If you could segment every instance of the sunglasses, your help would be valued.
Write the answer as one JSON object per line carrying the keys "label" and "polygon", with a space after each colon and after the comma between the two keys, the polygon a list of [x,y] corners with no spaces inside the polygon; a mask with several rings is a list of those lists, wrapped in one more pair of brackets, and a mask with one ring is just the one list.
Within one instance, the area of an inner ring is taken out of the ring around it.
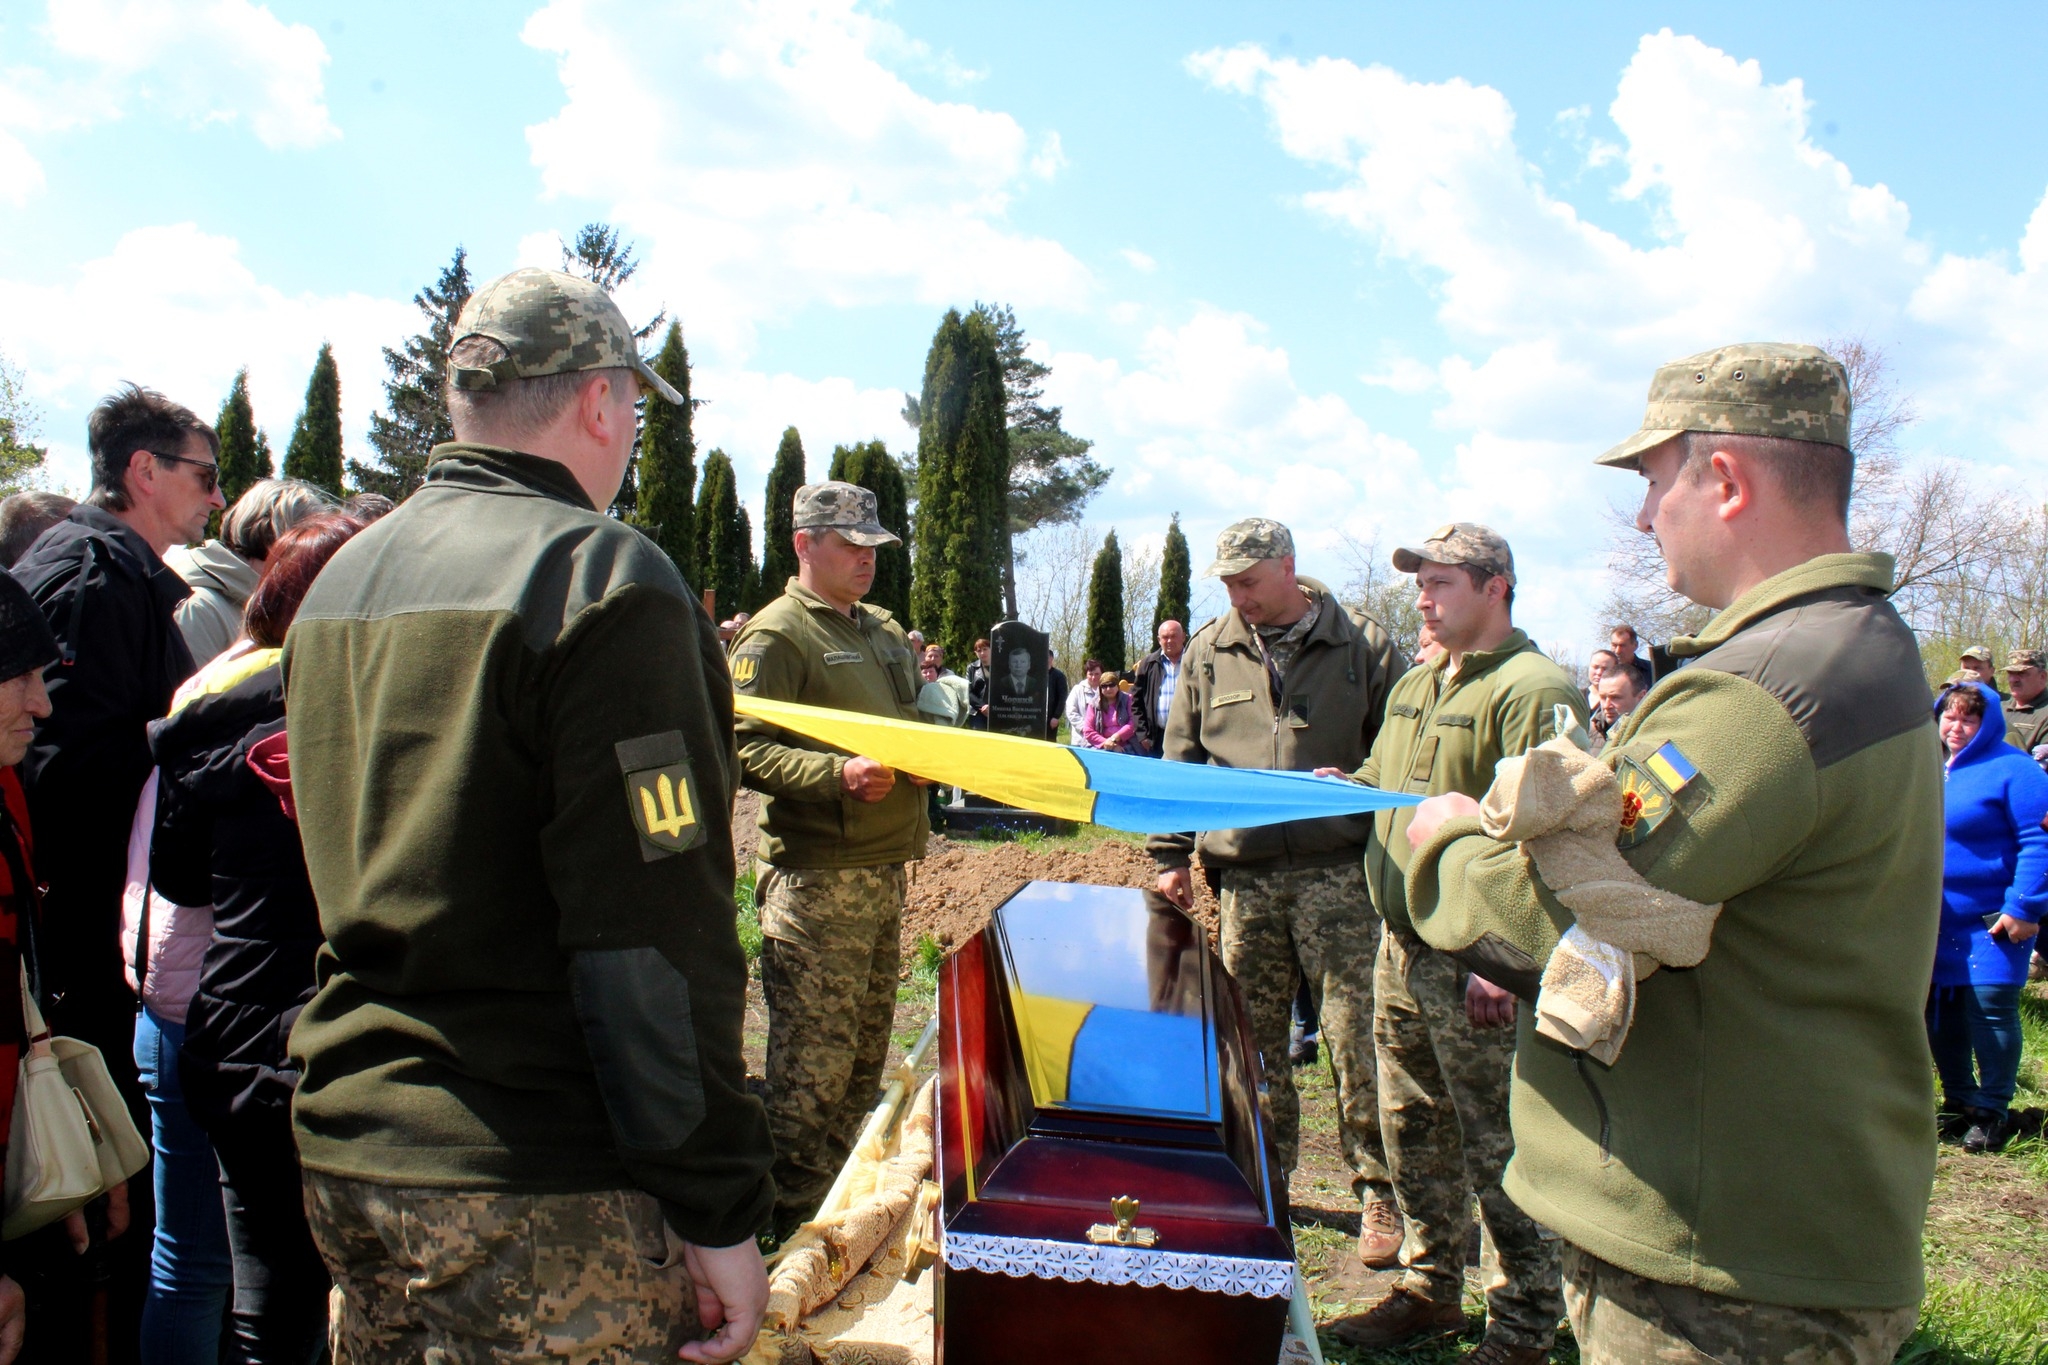
{"label": "sunglasses", "polygon": [[177,464],[189,465],[201,471],[200,477],[205,491],[211,493],[217,488],[219,479],[218,464],[212,461],[203,461],[187,457],[164,454],[152,451],[146,451],[156,459]]}

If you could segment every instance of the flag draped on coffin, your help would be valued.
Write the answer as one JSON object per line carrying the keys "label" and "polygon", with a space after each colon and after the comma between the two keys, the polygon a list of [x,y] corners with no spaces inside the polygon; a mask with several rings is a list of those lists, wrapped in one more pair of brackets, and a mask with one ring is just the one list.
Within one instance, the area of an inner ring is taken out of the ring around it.
{"label": "flag draped on coffin", "polygon": [[1248,827],[1417,805],[1423,798],[1299,772],[1196,766],[1104,751],[1079,749],[1021,737],[927,725],[741,695],[735,698],[736,710],[792,733],[936,782],[960,786],[992,800],[1051,816],[1140,833],[1164,833]]}

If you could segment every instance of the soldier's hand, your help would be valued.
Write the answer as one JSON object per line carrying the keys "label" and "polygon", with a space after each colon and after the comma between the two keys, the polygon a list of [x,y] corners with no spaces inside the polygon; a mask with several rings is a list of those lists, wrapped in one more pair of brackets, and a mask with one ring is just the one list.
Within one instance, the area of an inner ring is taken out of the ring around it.
{"label": "soldier's hand", "polygon": [[700,1322],[713,1334],[706,1340],[685,1344],[678,1352],[680,1358],[705,1365],[723,1365],[750,1351],[762,1323],[769,1289],[766,1270],[757,1244],[751,1239],[727,1248],[708,1248],[684,1242],[685,1263],[695,1288]]}
{"label": "soldier's hand", "polygon": [[1192,910],[1194,902],[1190,869],[1185,868],[1163,870],[1158,876],[1157,889],[1160,895],[1183,910]]}
{"label": "soldier's hand", "polygon": [[842,769],[841,783],[846,791],[860,801],[874,803],[884,800],[893,788],[896,778],[894,770],[869,757],[857,756],[847,760]]}
{"label": "soldier's hand", "polygon": [[1468,976],[1465,997],[1465,1007],[1469,1022],[1476,1028],[1513,1027],[1517,1017],[1517,999],[1512,993],[1497,986],[1474,973]]}
{"label": "soldier's hand", "polygon": [[11,1278],[0,1274],[0,1365],[9,1365],[19,1354],[24,1339],[25,1299],[22,1288]]}
{"label": "soldier's hand", "polygon": [[1419,849],[1433,838],[1443,823],[1462,816],[1476,816],[1480,810],[1479,802],[1464,793],[1452,792],[1430,797],[1415,808],[1415,814],[1406,834],[1411,848]]}
{"label": "soldier's hand", "polygon": [[1332,766],[1313,768],[1313,775],[1322,778],[1339,778],[1351,781],[1350,774],[1340,768]]}

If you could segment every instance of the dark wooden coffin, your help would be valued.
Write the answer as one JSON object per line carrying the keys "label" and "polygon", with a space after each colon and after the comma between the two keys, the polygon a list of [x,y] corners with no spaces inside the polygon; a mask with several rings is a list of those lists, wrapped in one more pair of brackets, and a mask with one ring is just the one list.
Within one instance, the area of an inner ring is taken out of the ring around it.
{"label": "dark wooden coffin", "polygon": [[1265,1364],[1280,1354],[1295,1265],[1283,1191],[1276,1187],[1258,1105],[1256,1052],[1236,989],[1195,923],[1155,893],[1034,881],[998,908],[989,927],[948,958],[941,975],[938,1152],[942,1229],[936,1289],[937,1359],[943,1365]]}

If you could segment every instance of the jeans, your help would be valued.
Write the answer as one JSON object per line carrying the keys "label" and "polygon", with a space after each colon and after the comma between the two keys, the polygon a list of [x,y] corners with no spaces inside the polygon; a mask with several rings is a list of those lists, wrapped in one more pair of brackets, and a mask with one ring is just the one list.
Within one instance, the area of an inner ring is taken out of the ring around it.
{"label": "jeans", "polygon": [[2018,1010],[2022,984],[2015,985],[1936,987],[1930,992],[1926,1015],[1930,1044],[1948,1107],[1957,1110],[1975,1108],[2004,1116],[2014,1095],[2023,1045]]}
{"label": "jeans", "polygon": [[177,1066],[185,1028],[144,1009],[137,1018],[133,1052],[150,1107],[157,1220],[151,1252],[150,1282],[142,1313],[141,1349],[144,1365],[213,1365],[218,1360],[222,1326],[233,1278],[218,1166],[211,1142],[186,1110]]}
{"label": "jeans", "polygon": [[331,1279],[307,1223],[301,1172],[288,1112],[265,1110],[242,1114],[216,1138],[234,1269],[232,1339],[225,1359],[232,1365],[311,1365],[325,1349]]}

